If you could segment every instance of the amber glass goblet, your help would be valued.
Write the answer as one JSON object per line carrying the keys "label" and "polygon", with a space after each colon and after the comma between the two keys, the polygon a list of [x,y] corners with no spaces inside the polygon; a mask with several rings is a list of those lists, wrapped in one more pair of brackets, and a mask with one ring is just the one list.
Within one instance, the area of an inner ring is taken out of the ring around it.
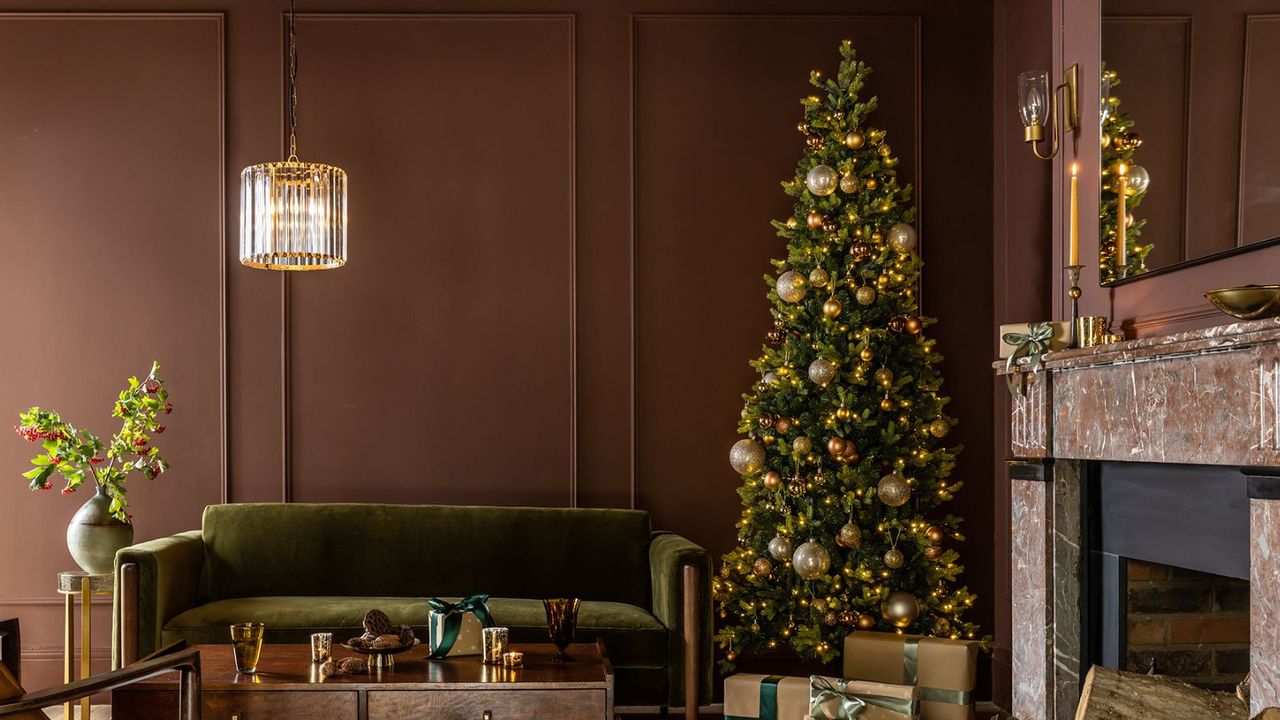
{"label": "amber glass goblet", "polygon": [[578,598],[556,598],[543,600],[549,635],[559,652],[556,661],[562,662],[567,659],[566,650],[574,639],[580,602]]}

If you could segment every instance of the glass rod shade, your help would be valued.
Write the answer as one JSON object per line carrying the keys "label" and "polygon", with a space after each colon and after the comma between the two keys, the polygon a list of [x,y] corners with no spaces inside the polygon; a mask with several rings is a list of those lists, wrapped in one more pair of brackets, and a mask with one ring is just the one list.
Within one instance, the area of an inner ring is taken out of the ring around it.
{"label": "glass rod shade", "polygon": [[248,166],[242,171],[240,257],[241,264],[254,268],[287,271],[323,270],[341,267],[347,262],[347,173],[340,168],[322,163],[303,162],[291,160]]}

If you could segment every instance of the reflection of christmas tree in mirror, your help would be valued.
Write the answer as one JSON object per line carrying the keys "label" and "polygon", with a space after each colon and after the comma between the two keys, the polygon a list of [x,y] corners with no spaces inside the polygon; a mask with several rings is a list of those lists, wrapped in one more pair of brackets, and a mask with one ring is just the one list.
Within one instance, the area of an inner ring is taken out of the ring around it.
{"label": "reflection of christmas tree in mirror", "polygon": [[738,491],[743,508],[737,527],[737,546],[726,555],[712,586],[720,618],[717,639],[728,666],[743,652],[788,648],[807,658],[834,659],[845,636],[857,629],[899,630],[950,638],[975,638],[978,629],[963,617],[975,598],[959,581],[959,518],[940,509],[964,483],[950,477],[959,448],[944,443],[955,421],[947,415],[935,342],[924,333],[934,321],[919,314],[916,291],[921,269],[911,186],[899,182],[897,162],[884,130],[865,125],[877,99],[858,99],[870,71],[846,40],[838,73],[831,79],[814,72],[809,79],[819,92],[803,100],[804,155],[783,189],[796,200],[791,217],[773,224],[787,248],[767,279],[774,323],[753,366],[762,378],[747,391],[738,430],[743,436],[729,451],[729,464],[743,479]]}
{"label": "reflection of christmas tree in mirror", "polygon": [[[1100,110],[1101,132],[1100,250],[1099,261],[1101,281],[1105,283],[1147,272],[1145,261],[1153,246],[1138,242],[1147,220],[1138,218],[1135,212],[1146,195],[1151,180],[1145,168],[1135,164],[1134,155],[1143,140],[1133,129],[1135,123],[1131,116],[1120,108],[1121,102],[1114,89],[1122,83],[1115,69],[1108,69],[1104,62],[1101,80],[1101,105]],[[1123,256],[1118,252],[1123,246]]]}

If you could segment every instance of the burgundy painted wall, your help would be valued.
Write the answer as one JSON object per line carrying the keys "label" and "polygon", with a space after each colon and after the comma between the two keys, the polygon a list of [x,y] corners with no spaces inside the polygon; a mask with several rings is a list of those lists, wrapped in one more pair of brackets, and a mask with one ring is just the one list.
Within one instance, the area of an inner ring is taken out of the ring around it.
{"label": "burgundy painted wall", "polygon": [[[211,0],[180,8],[163,0],[95,0],[30,4],[0,0],[0,124],[0,294],[9,310],[1,316],[0,411],[42,402],[107,433],[109,400],[119,380],[156,357],[165,363],[177,410],[163,439],[175,468],[160,481],[133,485],[139,541],[198,526],[202,506],[222,501],[391,501],[639,507],[652,511],[656,526],[681,532],[720,554],[732,545],[738,480],[725,461],[753,356],[769,321],[761,276],[783,248],[767,222],[790,209],[777,181],[789,177],[802,148],[795,126],[809,68],[834,68],[837,41],[849,36],[878,70],[869,87],[882,101],[874,122],[886,130],[920,196],[924,310],[942,320],[936,330],[964,454],[957,472],[967,487],[949,510],[966,517],[965,579],[981,598],[974,617],[990,632],[1006,599],[994,593],[993,397],[988,382],[993,315],[991,122],[982,109],[991,106],[992,8],[963,0],[859,3],[769,0],[743,9],[725,0],[681,4],[678,16],[658,1],[546,5],[535,1],[309,0],[300,19],[300,155],[343,165],[351,174],[351,266],[339,272],[287,276],[241,269],[236,261],[239,168],[279,157],[282,144],[282,0]],[[59,681],[61,608],[51,589],[55,571],[69,568],[62,531],[81,499],[31,494],[16,478],[0,486],[0,614],[22,617],[31,687]],[[0,443],[0,466],[17,476],[30,452],[13,437]],[[95,656],[106,658],[109,607],[96,608]]]}

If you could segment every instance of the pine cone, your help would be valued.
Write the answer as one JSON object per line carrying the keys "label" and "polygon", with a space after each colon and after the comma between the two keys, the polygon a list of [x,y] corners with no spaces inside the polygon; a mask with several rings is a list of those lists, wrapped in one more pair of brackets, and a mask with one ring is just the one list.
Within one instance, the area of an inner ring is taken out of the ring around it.
{"label": "pine cone", "polygon": [[410,626],[401,626],[399,629],[399,639],[402,646],[411,646],[415,644],[415,638],[413,630]]}
{"label": "pine cone", "polygon": [[401,647],[399,636],[395,634],[384,634],[375,639],[371,645],[371,649],[376,650],[382,650],[395,649]]}
{"label": "pine cone", "polygon": [[369,642],[362,636],[358,636],[352,638],[346,643],[348,647],[358,650],[368,649]]}
{"label": "pine cone", "polygon": [[349,657],[338,661],[337,666],[339,671],[348,674],[357,674],[367,672],[367,663],[363,658]]}
{"label": "pine cone", "polygon": [[332,659],[326,661],[320,665],[319,671],[321,678],[326,678],[334,674],[338,671],[337,665]]}

